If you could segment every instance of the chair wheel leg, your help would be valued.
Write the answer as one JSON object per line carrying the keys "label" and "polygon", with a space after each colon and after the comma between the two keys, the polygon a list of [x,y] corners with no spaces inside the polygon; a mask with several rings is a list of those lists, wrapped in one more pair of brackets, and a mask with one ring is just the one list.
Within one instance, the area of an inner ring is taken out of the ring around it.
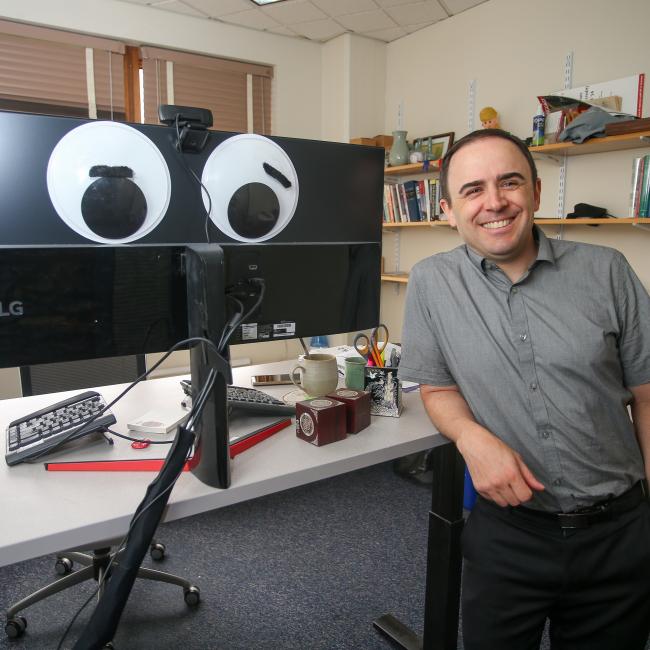
{"label": "chair wheel leg", "polygon": [[153,560],[158,562],[164,560],[166,548],[164,544],[157,542],[153,542],[150,547],[150,555]]}
{"label": "chair wheel leg", "polygon": [[184,597],[185,603],[189,606],[194,607],[198,605],[200,601],[200,589],[194,585],[184,589]]}
{"label": "chair wheel leg", "polygon": [[10,639],[17,639],[21,637],[24,633],[27,626],[27,620],[22,616],[18,616],[8,620],[5,626],[5,631],[7,635]]}
{"label": "chair wheel leg", "polygon": [[61,557],[56,560],[55,566],[55,570],[58,575],[63,576],[68,574],[72,571],[73,567],[73,561],[66,557]]}

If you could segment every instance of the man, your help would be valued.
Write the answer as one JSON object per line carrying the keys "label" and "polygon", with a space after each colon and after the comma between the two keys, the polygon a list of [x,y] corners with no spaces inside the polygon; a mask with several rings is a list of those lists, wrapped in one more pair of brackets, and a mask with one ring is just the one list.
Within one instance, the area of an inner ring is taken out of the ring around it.
{"label": "man", "polygon": [[466,244],[423,260],[412,269],[407,295],[400,377],[420,383],[423,403],[436,428],[455,443],[466,463],[479,497],[463,533],[462,617],[465,650],[537,650],[546,619],[550,619],[551,647],[560,650],[644,650],[650,629],[650,505],[646,481],[650,476],[650,297],[622,255],[613,249],[547,238],[532,222],[540,201],[541,184],[531,155],[520,140],[499,129],[484,129],[465,136],[446,154],[441,171],[441,207]]}

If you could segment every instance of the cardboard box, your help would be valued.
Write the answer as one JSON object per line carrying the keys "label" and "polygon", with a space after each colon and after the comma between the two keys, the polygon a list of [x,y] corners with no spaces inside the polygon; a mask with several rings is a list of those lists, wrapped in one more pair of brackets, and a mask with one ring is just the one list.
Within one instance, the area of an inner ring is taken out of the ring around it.
{"label": "cardboard box", "polygon": [[393,141],[393,137],[389,135],[376,135],[374,139],[376,146],[382,147],[389,150],[392,145]]}
{"label": "cardboard box", "polygon": [[362,138],[352,138],[350,141],[351,144],[365,145],[370,146],[377,146],[374,138],[366,138],[360,137]]}

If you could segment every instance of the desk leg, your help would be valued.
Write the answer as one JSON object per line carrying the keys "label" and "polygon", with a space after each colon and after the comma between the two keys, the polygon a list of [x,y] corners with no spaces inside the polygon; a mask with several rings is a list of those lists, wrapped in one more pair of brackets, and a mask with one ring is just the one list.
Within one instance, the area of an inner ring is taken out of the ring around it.
{"label": "desk leg", "polygon": [[374,621],[374,626],[406,650],[457,650],[457,641],[460,595],[460,582],[462,561],[460,540],[463,524],[464,463],[454,444],[448,442],[432,450],[433,477],[431,510],[429,514],[429,526],[425,605],[424,632],[421,638],[391,614],[385,614]]}

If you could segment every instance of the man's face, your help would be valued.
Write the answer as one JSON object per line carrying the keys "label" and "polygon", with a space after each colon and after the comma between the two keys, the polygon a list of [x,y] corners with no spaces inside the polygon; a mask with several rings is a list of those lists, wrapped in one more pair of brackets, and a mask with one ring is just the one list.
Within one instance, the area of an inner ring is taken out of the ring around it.
{"label": "man's face", "polygon": [[533,185],[530,168],[525,157],[512,142],[497,137],[490,137],[475,141],[461,148],[452,158],[448,174],[449,202],[442,200],[441,205],[451,225],[457,227],[460,235],[469,246],[483,256],[495,262],[509,263],[534,259],[536,249],[532,232],[533,214],[539,207],[541,187],[539,178]]}

